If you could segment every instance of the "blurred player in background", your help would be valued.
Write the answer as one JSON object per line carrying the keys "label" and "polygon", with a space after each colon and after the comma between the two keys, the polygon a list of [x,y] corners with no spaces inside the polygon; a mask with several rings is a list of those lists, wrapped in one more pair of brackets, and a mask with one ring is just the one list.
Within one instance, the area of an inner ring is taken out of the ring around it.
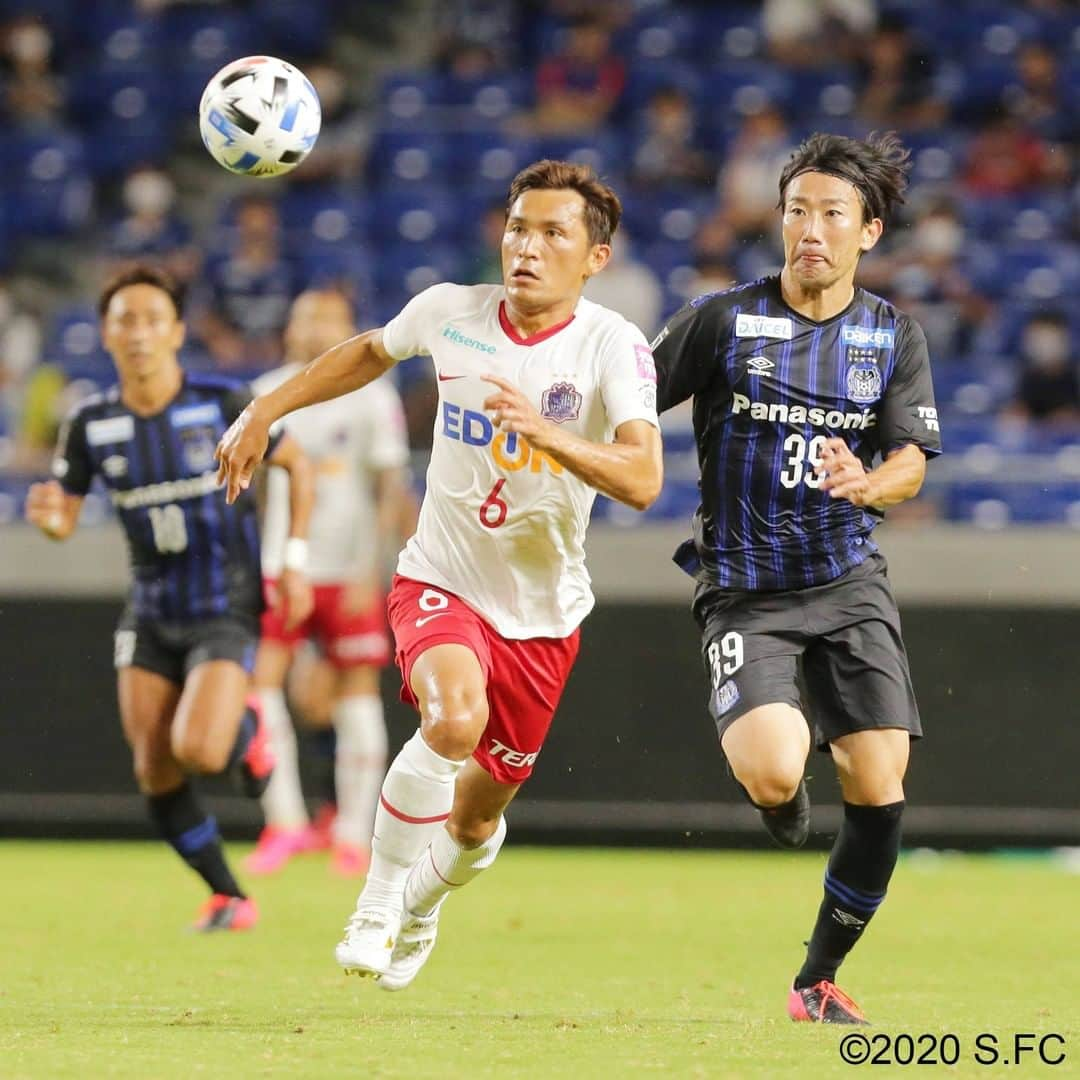
{"label": "blurred player in background", "polygon": [[[199,930],[247,929],[257,922],[257,908],[239,887],[226,862],[215,820],[203,810],[187,775],[235,770],[246,795],[260,796],[274,766],[266,730],[248,694],[263,602],[254,501],[248,494],[230,504],[216,482],[213,447],[252,395],[236,380],[185,373],[177,359],[185,334],[180,286],[165,272],[151,266],[135,266],[110,279],[99,300],[103,342],[115,362],[120,385],[81,403],[64,425],[52,468],[56,479],[30,487],[26,517],[52,539],[65,539],[75,530],[83,500],[96,476],[108,490],[128,539],[133,575],[133,589],[114,638],[122,728],[133,752],[135,774],[159,833],[204,880],[212,891],[195,924]],[[274,435],[268,459],[290,475],[291,545],[279,586],[283,620],[290,624],[307,617],[312,593],[303,572],[305,538],[313,494],[312,470],[295,442],[286,435]]]}
{"label": "blurred player in background", "polygon": [[430,354],[437,372],[440,404],[424,500],[416,533],[401,554],[389,604],[405,698],[420,709],[421,727],[392,762],[382,788],[368,877],[336,955],[342,968],[378,977],[381,987],[394,991],[410,984],[432,951],[442,900],[493,863],[506,835],[504,812],[538,757],[578,649],[579,626],[594,604],[584,560],[584,535],[596,490],[641,510],[653,503],[662,484],[662,448],[655,410],[655,372],[642,332],[616,314],[580,297],[585,281],[605,267],[621,211],[617,196],[585,166],[543,160],[521,171],[510,187],[502,246],[503,285],[436,285],[417,296],[386,326],[344,341],[245,411],[218,447],[231,497],[243,491],[263,453],[271,424],[287,413],[366,385],[409,356]]}
{"label": "blurred player in background", "polygon": [[[416,507],[410,488],[404,418],[399,397],[388,379],[356,392],[292,414],[288,430],[313,464],[316,478],[315,505],[309,533],[308,576],[314,585],[315,607],[306,621],[287,630],[280,609],[271,605],[262,617],[262,638],[255,666],[255,682],[276,759],[275,771],[262,800],[267,825],[245,866],[253,874],[275,873],[295,854],[320,846],[310,825],[300,783],[296,739],[285,698],[286,677],[297,645],[307,638],[318,643],[324,658],[313,671],[310,662],[301,680],[308,719],[320,724],[328,717],[336,732],[335,786],[338,811],[332,827],[332,869],[347,877],[367,871],[374,816],[386,764],[387,738],[379,687],[379,671],[391,658],[381,587],[381,554],[412,532]],[[284,336],[286,363],[255,382],[256,393],[267,393],[323,352],[356,333],[350,300],[338,290],[318,289],[305,292],[294,301]],[[264,580],[269,596],[275,596],[282,568],[289,523],[288,482],[284,472],[269,469],[262,543]],[[326,665],[332,668],[328,687]]]}
{"label": "blurred player in background", "polygon": [[886,301],[853,285],[860,257],[877,243],[889,213],[903,200],[909,156],[893,134],[866,142],[818,133],[801,146],[784,169],[779,182],[785,262],[782,273],[696,299],[675,316],[654,342],[661,411],[692,398],[703,498],[694,520],[694,537],[676,552],[676,563],[698,580],[692,609],[702,631],[702,655],[712,683],[710,708],[731,771],[779,845],[801,847],[809,833],[810,805],[803,776],[811,739],[795,677],[800,661],[819,748],[830,751],[839,775],[845,815],[825,873],[824,897],[805,959],[789,994],[788,1015],[804,1022],[863,1023],[861,1011],[834,983],[836,971],[883,900],[898,857],[910,741],[922,733],[895,601],[871,531],[886,509],[918,494],[928,459],[941,448],[925,334],[916,322]]}

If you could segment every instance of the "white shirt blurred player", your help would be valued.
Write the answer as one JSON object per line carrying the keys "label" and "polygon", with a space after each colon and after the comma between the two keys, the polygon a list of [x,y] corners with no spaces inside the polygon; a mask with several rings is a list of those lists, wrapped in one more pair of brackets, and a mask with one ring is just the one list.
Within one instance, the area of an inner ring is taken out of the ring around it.
{"label": "white shirt blurred player", "polygon": [[418,296],[388,325],[342,343],[266,397],[257,398],[219,444],[220,472],[233,498],[249,483],[274,421],[294,409],[362,387],[414,352],[433,356],[441,400],[425,497],[416,534],[402,554],[388,604],[405,698],[418,706],[422,725],[394,760],[382,787],[368,877],[336,955],[342,968],[376,977],[390,991],[408,986],[432,951],[440,907],[446,895],[492,864],[505,836],[504,810],[533,768],[577,651],[579,625],[593,604],[582,543],[596,489],[639,510],[653,503],[662,485],[662,449],[655,409],[655,371],[644,335],[619,315],[581,298],[584,282],[605,267],[621,209],[616,195],[585,166],[543,160],[521,171],[510,187],[502,246],[503,286],[437,285]]}
{"label": "white shirt blurred player", "polygon": [[[344,396],[295,412],[289,419],[289,433],[301,445],[316,470],[315,504],[308,536],[307,573],[314,586],[315,607],[305,622],[287,629],[275,604],[264,613],[254,678],[278,762],[262,802],[267,825],[245,866],[253,874],[268,874],[280,869],[292,855],[319,846],[319,837],[310,826],[300,784],[296,741],[283,687],[297,647],[306,640],[316,642],[331,670],[329,707],[308,712],[329,717],[336,731],[335,780],[338,812],[332,827],[332,869],[344,876],[357,876],[367,871],[373,822],[386,763],[387,739],[379,686],[379,671],[389,660],[389,645],[379,573],[379,552],[396,539],[404,505],[413,504],[408,487],[408,449],[401,403],[390,381],[384,380]],[[284,336],[286,363],[255,381],[255,393],[268,393],[329,347],[356,332],[349,300],[335,289],[305,291],[294,301]],[[289,526],[288,487],[279,469],[268,472],[262,540],[263,573],[267,592],[273,595],[284,564]]]}

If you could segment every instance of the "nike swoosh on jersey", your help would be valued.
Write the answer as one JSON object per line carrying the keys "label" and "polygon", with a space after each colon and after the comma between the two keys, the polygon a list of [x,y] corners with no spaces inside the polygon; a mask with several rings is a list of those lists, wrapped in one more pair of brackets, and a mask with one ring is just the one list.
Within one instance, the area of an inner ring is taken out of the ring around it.
{"label": "nike swoosh on jersey", "polygon": [[437,377],[439,381],[449,381],[463,378],[468,376],[465,375],[445,375],[441,373],[438,373]]}
{"label": "nike swoosh on jersey", "polygon": [[418,618],[415,624],[417,628],[421,628],[427,623],[434,619],[451,613],[448,611],[440,611],[422,618]]}

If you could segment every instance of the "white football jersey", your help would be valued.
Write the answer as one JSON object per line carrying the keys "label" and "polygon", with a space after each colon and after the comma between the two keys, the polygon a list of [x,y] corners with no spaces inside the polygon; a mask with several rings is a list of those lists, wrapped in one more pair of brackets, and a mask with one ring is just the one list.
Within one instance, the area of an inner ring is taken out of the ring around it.
{"label": "white football jersey", "polygon": [[[376,471],[407,466],[409,455],[404,417],[400,400],[390,380],[381,379],[355,392],[288,414],[283,425],[312,461],[315,474],[315,499],[309,533],[308,578],[321,583],[349,581],[375,569],[376,522],[373,482]],[[275,577],[280,573],[289,526],[289,482],[285,469],[269,468],[262,540],[262,563],[264,576]],[[302,368],[301,364],[289,364],[262,375],[254,384],[255,393],[266,393]]]}
{"label": "white football jersey", "polygon": [[507,638],[564,637],[572,633],[595,604],[585,563],[584,537],[596,491],[515,433],[497,431],[482,402],[498,389],[482,377],[494,372],[523,391],[544,417],[593,442],[610,442],[618,425],[640,418],[657,426],[655,373],[650,350],[642,332],[620,315],[582,298],[570,322],[524,340],[505,317],[503,286],[439,284],[416,296],[383,330],[384,347],[395,360],[422,354],[432,356],[438,379],[439,402],[426,490],[417,530],[399,557],[398,573],[459,595]]}

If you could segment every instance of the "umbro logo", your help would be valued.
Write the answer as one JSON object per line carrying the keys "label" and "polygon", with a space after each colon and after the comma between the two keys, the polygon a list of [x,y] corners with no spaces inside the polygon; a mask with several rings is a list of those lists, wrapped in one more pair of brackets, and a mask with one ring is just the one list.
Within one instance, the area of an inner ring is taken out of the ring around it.
{"label": "umbro logo", "polygon": [[858,917],[840,909],[835,909],[832,914],[835,921],[844,926],[855,929],[861,929],[865,924],[865,920],[859,919]]}
{"label": "umbro logo", "polygon": [[763,355],[756,355],[747,360],[748,374],[767,375],[773,371],[775,365],[773,361]]}

